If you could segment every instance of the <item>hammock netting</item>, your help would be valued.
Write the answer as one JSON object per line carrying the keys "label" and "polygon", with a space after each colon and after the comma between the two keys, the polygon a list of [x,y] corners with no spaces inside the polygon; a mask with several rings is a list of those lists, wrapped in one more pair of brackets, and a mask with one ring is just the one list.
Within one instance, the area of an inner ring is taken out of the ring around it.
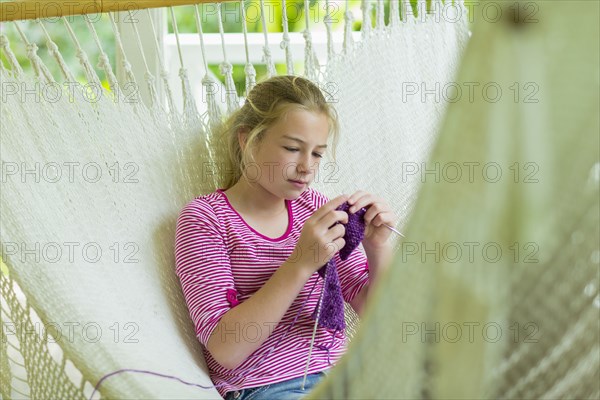
{"label": "hammock netting", "polygon": [[[294,62],[302,61],[301,74],[331,92],[342,124],[336,163],[326,157],[313,187],[330,197],[363,189],[386,198],[400,220],[397,227],[406,237],[398,240],[392,265],[375,289],[361,322],[346,304],[350,342],[348,352],[308,398],[599,398],[599,251],[598,50],[598,2],[530,1],[515,15],[513,2],[494,2],[504,17],[493,19],[479,7],[433,0],[429,14],[410,15],[408,1],[390,1],[388,24],[384,23],[383,1],[362,1],[363,22],[361,36],[351,35],[352,12],[345,12],[343,33],[328,35],[328,59],[317,60],[308,25],[303,54],[292,54],[285,41],[287,73],[295,75]],[[0,63],[2,190],[0,195],[2,260],[7,266],[0,276],[2,339],[0,343],[0,398],[70,399],[89,398],[102,376],[124,369],[153,371],[179,380],[129,371],[104,379],[94,397],[122,399],[178,399],[221,398],[215,388],[202,389],[213,386],[174,269],[173,247],[176,215],[193,198],[223,186],[211,130],[243,102],[244,93],[236,95],[224,41],[221,85],[204,67],[203,88],[217,87],[229,94],[194,98],[187,70],[203,67],[178,59],[183,102],[178,109],[166,74],[135,76],[111,18],[119,64],[110,62],[100,40],[94,41],[100,56],[96,67],[66,23],[64,34],[71,38],[77,59],[64,59],[49,36],[45,38],[50,57],[42,59],[21,22],[1,24],[0,47],[7,63]],[[63,83],[76,81],[71,68],[77,64],[90,84],[106,80],[112,87],[92,96],[80,90],[66,90]],[[149,102],[126,102],[135,86],[147,88]],[[254,67],[250,61],[245,65],[246,93],[257,81]],[[18,64],[14,49],[20,47],[27,55],[31,74]],[[276,73],[267,45],[262,58],[270,75]],[[48,72],[48,59],[60,65],[61,77]],[[20,41],[9,42],[3,32],[14,29]],[[90,20],[87,33],[96,38],[95,23]],[[44,33],[44,19],[32,26]],[[248,2],[236,3],[241,14]],[[204,100],[206,112],[197,111]]]}

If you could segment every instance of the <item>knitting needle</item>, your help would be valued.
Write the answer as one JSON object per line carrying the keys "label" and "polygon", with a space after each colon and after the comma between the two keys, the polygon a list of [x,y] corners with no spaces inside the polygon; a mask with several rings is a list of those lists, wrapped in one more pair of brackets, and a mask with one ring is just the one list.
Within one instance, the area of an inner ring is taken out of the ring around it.
{"label": "knitting needle", "polygon": [[403,234],[396,229],[385,223],[382,224],[394,232],[402,237],[406,237]]}
{"label": "knitting needle", "polygon": [[[318,304],[317,313],[312,335],[307,362],[305,367],[304,378],[301,386],[301,390],[304,390],[307,377],[307,373],[309,366],[310,361],[314,342],[318,323],[320,316],[323,291],[322,290],[319,297]],[[328,269],[325,274],[324,280],[327,276]]]}
{"label": "knitting needle", "polygon": [[384,223],[382,224],[387,227],[394,232],[403,237],[406,237],[403,234],[394,228]]}

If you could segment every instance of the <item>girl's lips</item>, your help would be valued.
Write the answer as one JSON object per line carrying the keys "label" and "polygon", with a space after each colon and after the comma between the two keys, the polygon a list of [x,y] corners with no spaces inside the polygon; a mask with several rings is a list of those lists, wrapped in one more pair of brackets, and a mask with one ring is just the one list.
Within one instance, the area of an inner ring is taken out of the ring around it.
{"label": "girl's lips", "polygon": [[297,181],[289,180],[289,182],[290,182],[297,187],[301,188],[305,186],[305,183]]}

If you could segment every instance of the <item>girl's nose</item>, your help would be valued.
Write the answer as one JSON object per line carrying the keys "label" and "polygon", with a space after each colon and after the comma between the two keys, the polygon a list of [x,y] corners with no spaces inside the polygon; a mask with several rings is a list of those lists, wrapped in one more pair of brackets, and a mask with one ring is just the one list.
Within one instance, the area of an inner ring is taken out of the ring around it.
{"label": "girl's nose", "polygon": [[310,164],[310,157],[306,158],[300,158],[298,162],[297,169],[299,172],[304,174],[309,172],[311,167]]}

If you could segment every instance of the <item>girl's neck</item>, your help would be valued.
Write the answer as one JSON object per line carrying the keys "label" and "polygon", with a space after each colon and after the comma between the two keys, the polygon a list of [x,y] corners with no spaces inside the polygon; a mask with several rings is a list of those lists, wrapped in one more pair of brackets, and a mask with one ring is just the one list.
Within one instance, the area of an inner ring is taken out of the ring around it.
{"label": "girl's neck", "polygon": [[239,181],[225,192],[230,202],[238,212],[249,214],[256,216],[273,217],[287,211],[285,203],[283,199],[273,195],[257,183],[252,185],[249,184],[243,176]]}

